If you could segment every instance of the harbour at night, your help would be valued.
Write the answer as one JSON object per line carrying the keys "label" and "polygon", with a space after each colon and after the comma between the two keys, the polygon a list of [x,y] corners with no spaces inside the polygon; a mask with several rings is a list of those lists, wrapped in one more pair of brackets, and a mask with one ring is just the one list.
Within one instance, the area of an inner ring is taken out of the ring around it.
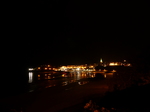
{"label": "harbour at night", "polygon": [[1,53],[0,90],[0,112],[150,112],[149,103],[146,102],[150,100],[149,94],[150,84],[150,62],[149,25],[148,27],[149,19],[149,3],[145,1],[117,1],[77,0],[67,0],[63,1],[59,0],[32,0],[30,1],[6,1],[6,3],[2,4],[2,22],[4,26],[2,25]]}

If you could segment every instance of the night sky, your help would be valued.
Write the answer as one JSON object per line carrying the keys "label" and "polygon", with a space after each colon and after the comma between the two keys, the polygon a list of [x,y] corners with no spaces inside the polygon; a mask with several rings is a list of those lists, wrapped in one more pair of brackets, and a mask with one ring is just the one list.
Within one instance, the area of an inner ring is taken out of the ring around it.
{"label": "night sky", "polygon": [[104,61],[121,61],[124,59],[132,59],[140,54],[144,53],[148,54],[148,49],[149,43],[148,39],[149,35],[148,22],[148,3],[144,2],[124,1],[108,1],[86,0],[68,0],[64,1],[56,0],[37,0],[35,1],[13,2],[13,6],[11,3],[9,4],[11,8],[6,8],[8,11],[6,18],[6,26],[4,26],[8,29],[6,32],[6,46],[10,46],[5,51],[7,55],[7,60],[15,62],[19,65],[26,66],[34,66],[42,64],[52,64],[56,65],[75,64],[98,63],[100,58],[103,58]]}

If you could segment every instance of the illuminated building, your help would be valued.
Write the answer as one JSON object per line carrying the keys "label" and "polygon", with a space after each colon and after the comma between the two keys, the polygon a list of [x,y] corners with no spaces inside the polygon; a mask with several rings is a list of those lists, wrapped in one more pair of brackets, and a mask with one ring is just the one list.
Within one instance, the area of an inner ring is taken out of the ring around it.
{"label": "illuminated building", "polygon": [[109,66],[131,66],[131,64],[129,62],[128,64],[126,60],[122,61],[124,62],[111,62],[110,61]]}
{"label": "illuminated building", "polygon": [[92,65],[69,65],[65,66],[61,66],[59,69],[62,71],[72,71],[70,72],[75,71],[94,71],[95,69],[93,68],[96,68]]}
{"label": "illuminated building", "polygon": [[117,62],[112,62],[108,64],[110,65],[108,66],[120,66],[121,64]]}

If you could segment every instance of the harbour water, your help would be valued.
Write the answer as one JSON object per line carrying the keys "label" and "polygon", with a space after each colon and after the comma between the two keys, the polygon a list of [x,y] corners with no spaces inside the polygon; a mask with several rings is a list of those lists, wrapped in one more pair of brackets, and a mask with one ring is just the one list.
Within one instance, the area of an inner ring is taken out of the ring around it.
{"label": "harbour water", "polygon": [[[57,87],[69,85],[74,84],[72,83],[79,85],[77,86],[83,85],[89,83],[90,80],[95,78],[96,74],[97,73],[89,72],[85,72],[77,71],[77,72],[61,73],[60,74],[54,73],[54,74],[46,72],[36,73],[38,72],[29,72],[28,74],[29,80],[28,78],[29,89],[28,87],[28,92],[31,92],[41,90],[47,88]],[[111,77],[113,77],[113,73],[104,73],[102,74],[104,78]]]}
{"label": "harbour water", "polygon": [[[15,94],[15,96],[7,99],[1,100],[2,105],[7,106],[12,105],[8,108],[13,108],[18,109],[22,108],[24,112],[31,112],[35,111],[39,112],[44,111],[57,111],[81,103],[92,94],[97,94],[101,96],[108,88],[106,82],[107,82],[113,77],[113,73],[103,73],[83,72],[78,71],[74,72],[69,72],[71,73],[62,72],[62,74],[59,73],[59,75],[56,73],[53,74],[48,72],[28,72],[28,80],[27,85],[28,85],[24,92],[20,92],[19,93],[20,89],[17,90],[18,94]],[[97,75],[101,75],[100,77],[96,77]],[[18,86],[23,89],[23,86]]]}
{"label": "harbour water", "polygon": [[[70,86],[68,87],[76,86],[80,86],[88,83],[93,79],[95,78],[96,74],[95,72],[85,72],[81,71],[71,72],[36,72],[28,71],[30,72],[22,73],[22,72],[11,74],[6,77],[7,81],[7,83],[5,80],[5,83],[1,84],[1,91],[2,95],[1,95],[0,99],[4,99],[8,97],[16,96],[27,93],[30,93],[43,90],[47,88],[51,89],[52,88],[56,88],[58,89],[64,86]],[[102,73],[104,78],[113,77],[113,73]]]}

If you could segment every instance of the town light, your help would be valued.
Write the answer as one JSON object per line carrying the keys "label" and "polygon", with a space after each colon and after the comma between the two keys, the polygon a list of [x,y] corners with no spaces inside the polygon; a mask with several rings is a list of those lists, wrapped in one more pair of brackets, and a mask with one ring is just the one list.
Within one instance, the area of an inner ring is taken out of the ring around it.
{"label": "town light", "polygon": [[118,64],[119,63],[115,63],[113,62],[108,65],[113,66],[117,66]]}
{"label": "town light", "polygon": [[30,71],[35,70],[32,68],[27,69]]}

